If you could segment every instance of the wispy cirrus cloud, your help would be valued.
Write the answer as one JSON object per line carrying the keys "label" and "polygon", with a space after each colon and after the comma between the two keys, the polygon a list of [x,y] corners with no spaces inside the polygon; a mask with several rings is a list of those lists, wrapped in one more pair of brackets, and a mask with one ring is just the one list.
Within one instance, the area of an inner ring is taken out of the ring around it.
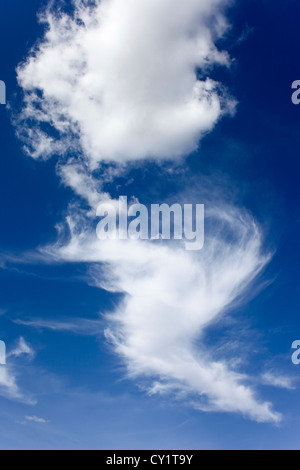
{"label": "wispy cirrus cloud", "polygon": [[[107,339],[123,359],[129,376],[147,383],[146,388],[150,393],[183,393],[186,400],[199,409],[239,412],[258,421],[280,422],[280,414],[274,411],[269,403],[258,400],[253,390],[244,384],[248,376],[231,370],[229,364],[214,356],[212,351],[200,344],[206,328],[227,311],[232,303],[242,296],[251,282],[268,262],[269,257],[261,252],[261,233],[253,220],[237,209],[233,212],[225,209],[212,211],[211,217],[215,222],[212,226],[223,226],[223,233],[207,232],[205,251],[191,254],[178,247],[148,242],[111,240],[101,242],[89,231],[82,231],[84,224],[77,220],[78,214],[74,216],[70,243],[44,248],[44,254],[52,259],[93,263],[92,275],[94,283],[100,287],[123,294],[123,300],[113,312],[105,315],[107,326],[105,333]],[[70,323],[69,331],[75,330]],[[55,328],[60,329],[60,325],[56,323]],[[81,232],[76,231],[81,226]]]}
{"label": "wispy cirrus cloud", "polygon": [[15,320],[16,324],[37,329],[44,330],[49,330],[59,332],[68,332],[81,335],[92,336],[103,335],[103,324],[98,320],[93,320],[76,318],[72,319],[71,318],[58,320],[47,319],[37,318],[33,318],[35,319],[23,320],[19,319]]}
{"label": "wispy cirrus cloud", "polygon": [[25,416],[25,420],[28,422],[31,422],[39,424],[46,424],[48,421],[43,418],[42,418],[35,416]]}
{"label": "wispy cirrus cloud", "polygon": [[36,402],[32,397],[22,390],[18,382],[19,376],[22,375],[20,368],[18,366],[17,362],[12,359],[17,359],[24,355],[30,359],[34,359],[35,353],[31,346],[21,337],[18,341],[15,347],[10,350],[6,355],[6,365],[0,365],[0,396],[11,400],[16,401],[22,402],[26,404],[34,405]]}
{"label": "wispy cirrus cloud", "polygon": [[15,366],[9,364],[0,366],[0,397],[6,398],[6,399],[23,403],[30,405],[35,405],[37,401],[28,394],[22,390],[18,383],[18,379],[19,373]]}
{"label": "wispy cirrus cloud", "polygon": [[15,357],[17,358],[23,355],[27,356],[31,359],[33,359],[35,355],[35,352],[31,346],[27,343],[23,337],[20,337],[17,344],[15,348],[14,348],[7,354],[7,358],[11,357]]}
{"label": "wispy cirrus cloud", "polygon": [[21,389],[18,383],[19,375],[22,375],[21,371],[17,363],[14,359],[19,359],[22,355],[27,356],[30,360],[34,358],[35,353],[32,347],[27,343],[23,337],[20,337],[15,347],[11,349],[11,351],[6,354],[6,358],[7,362],[6,365],[0,365],[0,396],[11,400],[16,401],[22,402],[26,404],[32,405],[36,404],[36,400],[34,399]]}
{"label": "wispy cirrus cloud", "polygon": [[277,373],[274,371],[269,371],[265,373],[261,377],[263,384],[271,386],[288,390],[292,390],[295,389],[295,382],[293,378]]}

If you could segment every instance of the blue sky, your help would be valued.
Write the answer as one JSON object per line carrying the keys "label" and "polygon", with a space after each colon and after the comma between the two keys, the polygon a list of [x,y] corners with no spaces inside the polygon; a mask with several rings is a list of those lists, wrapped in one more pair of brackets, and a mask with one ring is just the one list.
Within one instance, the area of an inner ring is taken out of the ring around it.
{"label": "blue sky", "polygon": [[[252,0],[204,2],[207,18],[193,0],[186,4],[200,21],[194,27],[208,52],[210,67],[201,66],[202,57],[196,59],[199,84],[207,77],[223,86],[212,96],[222,96],[223,113],[210,103],[203,119],[185,114],[191,129],[178,119],[171,120],[171,133],[156,128],[157,116],[182,115],[188,111],[178,96],[190,79],[186,57],[195,53],[188,41],[182,57],[177,27],[186,39],[191,23],[188,13],[185,25],[178,21],[176,28],[146,2],[157,36],[137,27],[141,17],[135,1],[131,1],[119,32],[122,43],[112,33],[121,5],[114,0],[105,25],[106,43],[96,27],[89,25],[96,37],[81,36],[78,17],[67,40],[58,36],[65,31],[61,23],[55,25],[52,38],[38,49],[35,59],[30,58],[30,48],[44,37],[44,27],[37,22],[37,13],[45,2],[12,0],[1,4],[0,27],[1,79],[6,82],[9,107],[0,106],[1,151],[0,192],[1,229],[0,234],[0,338],[7,344],[7,366],[0,366],[0,449],[298,449],[299,369],[291,363],[292,342],[300,338],[298,265],[300,260],[299,157],[299,108],[291,103],[291,82],[300,78],[298,55],[300,5],[296,0]],[[208,210],[217,209],[221,212],[207,221],[207,242],[197,267],[185,253],[179,255],[172,248],[149,250],[108,246],[102,252],[95,241],[96,218],[88,216],[98,193],[113,198],[125,194],[147,204],[168,201],[204,202]],[[195,322],[200,333],[194,338],[187,327],[187,347],[183,336],[176,342],[176,327],[194,321],[191,312],[207,315],[215,309],[219,312],[204,327]],[[206,383],[203,377],[216,369],[222,376],[221,387],[244,385],[245,396],[237,395],[237,410],[226,395],[215,390],[218,374]],[[79,38],[80,47],[64,59],[70,69],[50,65],[49,53],[66,54],[65,41],[72,47]],[[73,66],[90,91],[94,107],[69,75]],[[122,118],[123,106],[134,125],[122,131],[113,124]],[[169,59],[163,69],[158,66],[157,41],[162,41],[160,51]],[[229,27],[216,34],[215,15],[225,18]],[[131,115],[132,89],[140,91],[135,113]],[[230,214],[231,234],[220,228],[225,214]],[[59,132],[61,115],[69,126],[75,120],[78,127]],[[233,286],[223,285],[224,278],[234,278],[230,264],[238,275]],[[82,109],[78,110],[69,97],[76,92]],[[76,228],[71,237],[65,219],[72,219]],[[192,382],[193,368],[199,367],[200,382]],[[219,257],[210,253],[213,240],[220,248]],[[92,17],[86,9],[79,14],[88,24]],[[99,92],[110,99],[108,108],[101,104]],[[141,274],[151,265],[155,268],[140,282]],[[212,43],[205,43],[201,31],[211,34]],[[142,89],[153,83],[148,101]],[[258,239],[251,227],[253,219],[260,232]],[[35,111],[24,108],[25,95]],[[99,59],[100,67],[99,83],[94,79]],[[180,278],[181,272],[191,276],[191,283]],[[138,121],[146,108],[145,126]],[[246,225],[246,236],[235,241]],[[201,287],[193,279],[204,275]],[[185,362],[180,363],[178,353],[186,354]],[[174,39],[174,51],[165,38]],[[234,101],[237,107],[234,113],[228,112]],[[95,112],[100,121],[87,119]],[[41,108],[44,114],[39,123],[37,115]],[[50,15],[57,17],[57,3]],[[65,11],[70,14],[70,2],[66,2]],[[177,1],[179,17],[183,2]],[[91,80],[82,56],[90,67]],[[50,117],[53,127],[42,121]],[[152,342],[146,349],[138,343]],[[132,20],[132,34],[126,29]],[[129,54],[123,64],[123,50]],[[42,104],[33,100],[42,95]],[[103,316],[110,311],[114,319]],[[216,50],[225,52],[217,57]]]}

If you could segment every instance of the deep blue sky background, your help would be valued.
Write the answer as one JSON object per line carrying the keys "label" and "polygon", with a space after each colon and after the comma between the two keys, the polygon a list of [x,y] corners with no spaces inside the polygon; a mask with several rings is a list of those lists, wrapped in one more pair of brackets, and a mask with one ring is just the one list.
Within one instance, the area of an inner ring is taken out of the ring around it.
{"label": "deep blue sky background", "polygon": [[[300,369],[291,363],[291,343],[300,337],[299,299],[300,231],[300,158],[300,108],[291,104],[291,83],[300,77],[299,45],[300,41],[299,21],[300,5],[297,0],[239,0],[228,14],[234,27],[223,45],[236,60],[229,71],[219,70],[214,73],[215,78],[222,79],[239,102],[238,111],[234,118],[222,120],[215,129],[202,143],[198,153],[187,158],[191,178],[202,178],[203,173],[227,178],[237,199],[245,205],[266,228],[266,245],[276,249],[276,253],[264,276],[274,282],[234,315],[247,318],[256,336],[250,366],[255,377],[258,363],[262,361],[295,378],[297,387],[295,391],[276,390],[266,387],[260,390],[263,397],[270,400],[284,415],[284,422],[278,427],[253,423],[239,416],[201,413],[158,397],[147,397],[131,381],[121,380],[119,360],[109,351],[102,338],[34,330],[15,324],[16,319],[41,318],[62,319],[79,317],[96,319],[98,314],[113,305],[114,297],[84,283],[85,266],[35,266],[14,262],[0,269],[0,308],[4,313],[0,318],[0,338],[6,342],[9,350],[21,335],[38,351],[35,359],[31,364],[20,358],[18,366],[18,383],[39,402],[32,406],[0,398],[0,448],[132,448],[211,449],[215,448],[300,449],[299,430],[300,408],[298,400]],[[4,257],[15,256],[55,239],[55,225],[63,216],[70,198],[70,191],[61,186],[55,172],[55,159],[45,162],[36,162],[23,154],[21,144],[16,138],[8,110],[1,106],[0,111],[1,156],[0,161],[0,251]],[[36,12],[43,3],[36,0],[0,0],[0,78],[6,82],[9,102],[16,106],[19,99],[15,69],[42,31],[36,20]],[[133,171],[135,181],[130,189],[138,195],[155,174],[156,184],[167,196],[176,186],[177,180],[166,181],[154,164],[147,169]],[[24,416],[42,416],[48,423],[25,423]],[[245,31],[250,33],[245,41],[237,41]]]}

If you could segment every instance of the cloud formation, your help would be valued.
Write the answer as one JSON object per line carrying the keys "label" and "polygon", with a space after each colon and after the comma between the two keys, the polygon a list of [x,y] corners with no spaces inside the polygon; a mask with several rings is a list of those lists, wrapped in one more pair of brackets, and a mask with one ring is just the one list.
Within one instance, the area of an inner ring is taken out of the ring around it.
{"label": "cloud formation", "polygon": [[281,375],[280,374],[273,371],[268,371],[262,375],[262,382],[263,384],[275,387],[289,390],[293,390],[295,389],[294,380],[293,378],[287,376]]}
{"label": "cloud formation", "polygon": [[18,384],[18,380],[21,370],[17,366],[17,362],[13,359],[18,359],[22,356],[26,356],[30,361],[35,357],[35,352],[31,346],[27,343],[23,337],[20,337],[15,347],[6,355],[7,359],[7,364],[4,366],[0,366],[0,396],[11,400],[18,401],[31,405],[35,405],[36,401],[26,393],[22,390]]}
{"label": "cloud formation", "polygon": [[45,419],[37,417],[38,416],[25,416],[26,421],[31,422],[33,422],[39,424],[45,424],[49,421],[47,421]]}
{"label": "cloud formation", "polygon": [[98,320],[81,319],[75,318],[77,319],[59,320],[61,321],[35,318],[28,320],[15,320],[15,323],[19,325],[36,328],[36,329],[45,330],[43,329],[59,332],[71,332],[75,334],[90,336],[100,335],[103,336],[103,327]]}
{"label": "cloud formation", "polygon": [[222,114],[233,110],[234,102],[228,98],[222,86],[209,78],[209,72],[214,65],[229,65],[228,53],[218,51],[214,42],[223,35],[226,29],[226,23],[222,14],[222,7],[227,4],[227,0],[161,0],[97,0],[94,7],[87,7],[87,2],[75,1],[75,11],[73,16],[48,9],[41,18],[46,24],[47,31],[43,40],[25,62],[18,69],[18,80],[25,93],[25,106],[22,117],[23,125],[20,135],[25,138],[27,149],[34,158],[46,158],[57,153],[64,153],[65,147],[83,150],[93,167],[103,160],[118,161],[142,159],[146,157],[163,158],[173,158],[187,154],[196,149],[200,138],[212,129]]}
{"label": "cloud formation", "polygon": [[0,365],[0,396],[10,400],[17,401],[32,405],[36,403],[33,399],[23,392],[18,384],[18,379],[20,370],[16,366],[12,360],[12,358],[18,358],[22,355],[26,355],[31,359],[34,357],[35,353],[31,347],[27,344],[25,340],[21,337],[18,341],[17,346],[8,353],[6,355],[6,365]]}
{"label": "cloud formation", "polygon": [[33,359],[35,355],[35,352],[31,346],[27,343],[23,337],[20,337],[17,346],[7,355],[8,359],[10,357],[17,357],[17,358],[23,355],[25,355],[29,357],[29,359]]}
{"label": "cloud formation", "polygon": [[[77,205],[70,205],[67,221],[70,233],[69,241],[42,249],[45,259],[92,263],[90,275],[96,285],[109,291],[123,293],[123,300],[114,311],[106,315],[106,337],[122,358],[130,377],[145,381],[148,393],[175,393],[197,409],[240,413],[260,422],[279,422],[281,417],[270,404],[259,399],[252,388],[244,383],[250,378],[231,369],[229,365],[204,347],[202,341],[206,328],[223,315],[245,292],[269,260],[262,247],[262,235],[258,226],[247,212],[232,205],[211,203],[206,215],[209,226],[205,238],[205,248],[199,253],[188,253],[180,243],[111,240],[99,241],[91,224],[91,215],[101,200],[115,202],[109,195],[101,192],[101,184],[94,170],[104,161],[119,163],[152,157],[159,159],[181,157],[196,149],[200,138],[213,127],[223,114],[233,109],[234,103],[226,94],[223,87],[208,76],[213,65],[229,65],[228,53],[218,51],[214,43],[227,30],[222,8],[227,5],[227,0],[103,0],[90,7],[89,2],[76,0],[74,14],[68,14],[49,9],[42,16],[48,28],[45,36],[25,62],[18,69],[18,80],[24,92],[25,105],[20,120],[19,135],[24,139],[28,151],[33,158],[47,158],[55,153],[63,156],[59,164],[59,173],[63,182],[88,203],[92,211],[85,215]],[[72,321],[59,325],[46,321],[31,321],[31,325],[58,330],[80,332]]]}
{"label": "cloud formation", "polygon": [[44,254],[52,259],[92,263],[91,275],[95,284],[110,291],[124,293],[124,299],[113,312],[105,315],[108,326],[105,331],[106,337],[124,360],[129,376],[138,379],[148,379],[146,387],[149,393],[171,393],[181,394],[198,409],[239,412],[258,421],[280,422],[280,414],[273,411],[271,405],[257,400],[253,390],[243,384],[247,376],[230,370],[229,365],[204,347],[202,340],[206,328],[227,312],[233,302],[242,296],[251,282],[268,262],[269,256],[263,255],[261,234],[255,222],[243,212],[231,207],[223,207],[206,214],[212,228],[206,232],[205,250],[193,254],[186,252],[182,246],[163,242],[107,240],[100,242],[89,229],[83,230],[84,223],[78,214],[69,217],[71,238],[68,244],[52,246],[44,249]]}
{"label": "cloud formation", "polygon": [[19,401],[26,404],[33,405],[37,402],[31,397],[27,393],[23,392],[18,384],[18,379],[21,374],[21,370],[17,367],[17,363],[11,360],[15,358],[19,359],[21,355],[26,355],[30,359],[34,358],[35,353],[33,349],[27,344],[25,340],[21,337],[18,342],[17,346],[13,349],[7,354],[7,365],[0,365],[0,396],[14,401]]}
{"label": "cloud formation", "polygon": [[0,396],[13,400],[22,401],[25,399],[19,388],[16,382],[16,378],[15,374],[12,369],[6,366],[0,366]]}

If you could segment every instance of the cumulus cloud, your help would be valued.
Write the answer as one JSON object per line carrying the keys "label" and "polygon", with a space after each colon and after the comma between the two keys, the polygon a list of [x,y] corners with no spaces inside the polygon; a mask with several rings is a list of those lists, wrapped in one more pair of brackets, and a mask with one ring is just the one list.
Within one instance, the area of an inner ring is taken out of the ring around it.
{"label": "cumulus cloud", "polygon": [[[45,36],[30,56],[18,69],[18,80],[25,93],[25,106],[21,119],[28,125],[19,129],[19,134],[25,138],[27,149],[35,158],[64,153],[66,148],[81,149],[94,167],[102,160],[121,161],[147,158],[174,158],[188,153],[196,149],[200,137],[212,129],[222,114],[233,110],[234,104],[227,96],[222,86],[209,78],[209,71],[216,64],[228,65],[229,61],[227,52],[218,51],[214,42],[223,35],[226,28],[222,7],[227,4],[227,0],[125,0],[102,0],[89,7],[82,1],[74,1],[75,11],[72,15],[49,9],[41,17],[47,28]],[[48,127],[52,132],[44,131]]]}
{"label": "cumulus cloud", "polygon": [[[198,409],[240,413],[260,422],[278,422],[281,418],[270,403],[260,400],[247,382],[250,377],[232,370],[228,364],[202,345],[205,330],[239,300],[269,260],[269,256],[263,253],[261,232],[254,220],[243,210],[230,205],[210,204],[206,216],[205,248],[200,252],[186,253],[183,243],[141,241],[97,240],[91,217],[98,203],[103,200],[116,204],[108,194],[102,192],[102,183],[94,170],[105,160],[115,164],[152,157],[158,159],[180,157],[196,149],[200,138],[213,127],[223,114],[233,109],[234,103],[227,97],[223,87],[208,76],[214,65],[229,65],[228,54],[216,49],[215,42],[225,33],[226,25],[222,11],[227,0],[106,0],[91,2],[75,0],[73,14],[47,9],[42,18],[47,26],[47,32],[34,51],[18,69],[18,80],[24,91],[25,106],[20,119],[19,135],[24,138],[27,150],[34,158],[46,158],[54,154],[62,155],[58,170],[63,182],[88,203],[91,209],[87,215],[71,204],[67,220],[70,233],[70,240],[41,250],[46,260],[81,261],[92,265],[90,272],[94,284],[109,291],[123,293],[123,299],[115,310],[105,315],[106,337],[123,360],[130,377],[145,381],[149,393],[175,393]],[[58,330],[80,332],[71,320],[60,325],[49,321],[31,321],[31,325]]]}

